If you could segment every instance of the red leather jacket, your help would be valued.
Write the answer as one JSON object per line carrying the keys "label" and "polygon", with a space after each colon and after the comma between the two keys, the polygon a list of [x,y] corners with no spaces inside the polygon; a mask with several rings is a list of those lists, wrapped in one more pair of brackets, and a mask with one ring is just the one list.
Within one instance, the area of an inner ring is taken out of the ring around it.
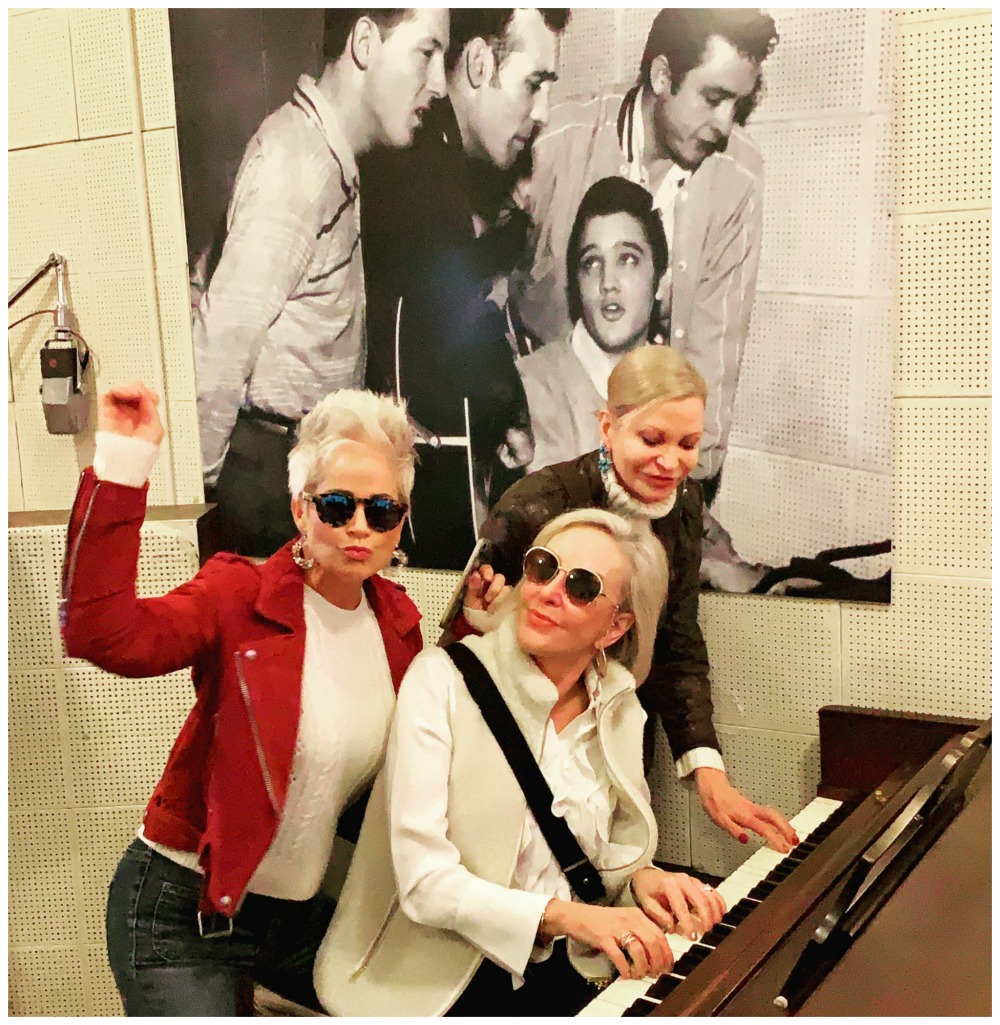
{"label": "red leather jacket", "polygon": [[[62,629],[68,655],[86,659],[111,672],[130,677],[158,676],[191,666],[196,698],[144,814],[144,833],[151,840],[181,850],[197,851],[205,874],[200,908],[233,917],[238,909],[248,883],[274,838],[285,802],[297,736],[305,644],[302,571],[292,561],[289,544],[260,566],[234,554],[215,555],[192,580],[159,598],[137,599],[135,588],[140,527],[144,517],[146,490],[100,481],[89,468],[83,474],[70,519],[63,575]],[[365,583],[365,592],[378,621],[395,689],[422,644],[418,611],[401,586],[376,576]]]}

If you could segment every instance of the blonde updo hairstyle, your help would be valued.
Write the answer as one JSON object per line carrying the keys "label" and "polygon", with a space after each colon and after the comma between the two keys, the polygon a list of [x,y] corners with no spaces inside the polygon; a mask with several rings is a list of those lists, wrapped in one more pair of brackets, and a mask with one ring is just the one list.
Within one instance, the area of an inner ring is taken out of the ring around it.
{"label": "blonde updo hairstyle", "polygon": [[[602,530],[616,541],[625,558],[626,577],[619,611],[632,613],[636,620],[623,637],[607,649],[607,654],[632,671],[638,685],[642,683],[650,670],[660,611],[665,602],[668,584],[668,566],[663,546],[653,534],[647,520],[633,521],[611,512],[593,508],[584,508],[561,514],[542,526],[532,545],[547,546],[557,536],[572,527],[584,526]],[[520,604],[519,585],[515,590]]]}
{"label": "blonde updo hairstyle", "polygon": [[326,466],[337,447],[346,441],[357,441],[379,448],[387,455],[397,482],[400,500],[408,504],[413,485],[415,472],[415,433],[407,417],[405,401],[361,390],[343,389],[326,395],[301,421],[297,441],[288,458],[288,482],[291,495],[297,497],[319,485]]}
{"label": "blonde updo hairstyle", "polygon": [[633,350],[622,358],[611,372],[608,382],[608,411],[613,419],[620,419],[653,403],[696,397],[704,402],[707,398],[707,387],[702,377],[692,364],[675,349],[664,345],[645,345]]}

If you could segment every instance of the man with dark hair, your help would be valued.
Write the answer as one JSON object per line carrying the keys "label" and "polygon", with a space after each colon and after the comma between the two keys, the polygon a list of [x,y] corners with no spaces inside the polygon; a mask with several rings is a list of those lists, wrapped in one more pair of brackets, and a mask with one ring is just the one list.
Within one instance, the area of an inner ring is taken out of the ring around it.
{"label": "man with dark hair", "polygon": [[402,394],[425,439],[404,546],[418,565],[461,569],[475,541],[477,518],[532,455],[524,392],[515,368],[503,292],[505,277],[524,250],[529,218],[514,202],[515,183],[529,172],[531,143],[548,119],[550,86],[556,79],[560,36],[570,17],[567,9],[457,9],[452,11],[451,42],[446,60],[448,99],[433,104],[409,151],[376,150],[361,162],[362,223],[368,315],[368,388]]}
{"label": "man with dark hair", "polygon": [[324,27],[325,68],[318,80],[302,75],[291,100],[266,118],[248,145],[237,176],[227,216],[227,234],[217,266],[195,312],[193,327],[202,451],[206,483],[219,503],[225,546],[248,555],[268,556],[294,535],[286,480],[287,457],[299,420],[328,392],[344,387],[360,387],[364,377],[364,283],[359,231],[357,158],[375,145],[406,147],[433,99],[445,93],[444,54],[448,45],[448,9],[326,9]]}
{"label": "man with dark hair", "polygon": [[742,128],[754,106],[762,84],[762,65],[778,41],[772,17],[756,9],[662,9],[652,23],[642,57],[638,83],[568,100],[553,109],[549,126],[534,145],[534,176],[531,189],[539,231],[534,263],[518,307],[528,327],[541,338],[561,337],[569,327],[565,307],[564,251],[577,205],[589,185],[608,174],[622,174],[648,188],[661,215],[670,247],[670,343],[690,359],[706,380],[709,391],[698,476],[710,505],[716,491],[729,434],[738,379],[755,292],[761,240],[764,166],[759,151]]}

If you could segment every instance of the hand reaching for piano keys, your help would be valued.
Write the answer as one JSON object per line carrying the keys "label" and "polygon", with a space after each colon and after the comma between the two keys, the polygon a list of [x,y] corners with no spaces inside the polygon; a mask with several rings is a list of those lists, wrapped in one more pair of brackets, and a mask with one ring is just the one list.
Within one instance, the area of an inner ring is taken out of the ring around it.
{"label": "hand reaching for piano keys", "polygon": [[723,918],[727,909],[721,896],[715,889],[684,873],[670,873],[654,867],[638,869],[631,878],[630,885],[636,905],[666,932],[674,932],[694,941],[699,935],[709,931]]}
{"label": "hand reaching for piano keys", "polygon": [[743,795],[731,785],[725,773],[719,769],[705,767],[694,769],[694,776],[701,802],[707,814],[718,826],[743,843],[747,842],[747,829],[762,837],[772,849],[780,853],[787,853],[800,841],[794,829],[778,809],[756,804]]}
{"label": "hand reaching for piano keys", "polygon": [[656,978],[673,967],[674,959],[663,930],[638,907],[597,906],[554,898],[547,903],[539,928],[538,943],[547,944],[556,936],[568,936],[590,947],[604,952],[624,979]]}

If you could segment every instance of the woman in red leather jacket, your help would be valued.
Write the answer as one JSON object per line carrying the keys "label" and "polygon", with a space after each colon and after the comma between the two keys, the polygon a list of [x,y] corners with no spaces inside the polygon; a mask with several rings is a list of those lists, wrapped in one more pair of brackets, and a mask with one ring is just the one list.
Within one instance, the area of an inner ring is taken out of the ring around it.
{"label": "woman in red leather jacket", "polygon": [[334,905],[320,890],[341,812],[368,787],[382,761],[388,727],[401,677],[422,645],[418,611],[400,587],[380,577],[399,541],[414,475],[413,435],[403,407],[382,396],[347,390],[328,395],[303,421],[288,463],[292,513],[301,535],[262,564],[224,553],[210,559],[194,579],[160,598],[136,598],[136,571],[148,478],[164,433],[154,393],[139,383],[108,392],[101,401],[94,468],[84,472],[71,516],[63,577],[62,629],[68,653],[124,676],[149,678],[191,666],[196,698],[138,828],[111,882],[107,914],[108,956],[128,1015],[232,1015],[250,1010],[254,980],[299,1003],[316,1006],[311,967]]}

